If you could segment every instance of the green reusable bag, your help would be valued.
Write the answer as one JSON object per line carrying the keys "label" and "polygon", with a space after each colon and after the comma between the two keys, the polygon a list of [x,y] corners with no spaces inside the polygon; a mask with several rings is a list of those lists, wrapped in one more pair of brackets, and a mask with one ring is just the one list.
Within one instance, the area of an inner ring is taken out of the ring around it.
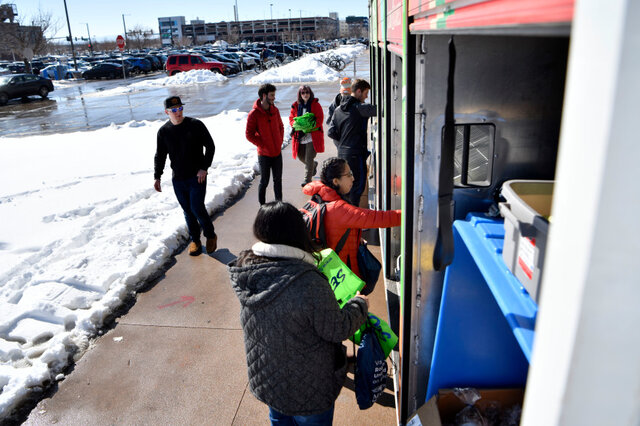
{"label": "green reusable bag", "polygon": [[301,131],[305,133],[309,133],[315,131],[319,129],[319,127],[316,127],[316,121],[315,116],[312,112],[307,112],[301,116],[295,117],[294,120],[293,129],[296,131]]}
{"label": "green reusable bag", "polygon": [[[387,323],[373,313],[368,313],[368,324],[373,330],[383,350],[385,357],[388,357],[391,352],[398,342],[398,336],[395,334]],[[367,326],[365,323],[354,335],[351,339],[356,345],[359,345],[361,341],[363,333]]]}
{"label": "green reusable bag", "polygon": [[320,251],[321,259],[318,264],[318,268],[327,278],[329,282],[340,307],[341,308],[361,290],[365,284],[360,278],[347,267],[334,250],[329,248]]}
{"label": "green reusable bag", "polygon": [[[366,284],[354,273],[353,273],[332,249],[328,248],[319,252],[321,259],[318,264],[318,268],[327,278],[329,282],[340,307],[341,308],[363,288]],[[398,338],[387,323],[373,313],[368,313],[368,324],[373,330],[384,352],[386,358],[397,344]],[[367,322],[350,338],[355,344],[360,345],[362,334],[367,326]]]}

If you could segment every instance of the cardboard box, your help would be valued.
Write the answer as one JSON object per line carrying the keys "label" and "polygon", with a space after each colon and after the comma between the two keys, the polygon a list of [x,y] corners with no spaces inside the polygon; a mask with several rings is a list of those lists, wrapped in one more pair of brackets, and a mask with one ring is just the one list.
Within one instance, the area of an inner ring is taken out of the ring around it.
{"label": "cardboard box", "polygon": [[[444,424],[452,424],[455,419],[456,415],[466,407],[465,403],[458,398],[454,393],[452,389],[445,389],[440,391],[419,408],[414,416],[407,422],[407,426],[441,426]],[[503,411],[511,408],[515,405],[522,406],[524,395],[524,390],[519,388],[515,389],[478,389],[481,398],[475,402],[474,406],[478,408],[481,412],[485,412],[497,402]]]}

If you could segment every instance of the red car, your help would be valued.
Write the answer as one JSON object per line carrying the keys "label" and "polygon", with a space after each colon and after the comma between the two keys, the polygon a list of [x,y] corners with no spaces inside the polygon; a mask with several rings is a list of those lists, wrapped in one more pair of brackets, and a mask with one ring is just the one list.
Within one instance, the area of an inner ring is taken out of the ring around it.
{"label": "red car", "polygon": [[195,54],[175,54],[168,57],[166,65],[166,71],[169,76],[174,75],[179,72],[183,72],[195,69],[204,69],[219,73],[226,75],[228,71],[226,66],[220,62],[209,60],[201,55]]}

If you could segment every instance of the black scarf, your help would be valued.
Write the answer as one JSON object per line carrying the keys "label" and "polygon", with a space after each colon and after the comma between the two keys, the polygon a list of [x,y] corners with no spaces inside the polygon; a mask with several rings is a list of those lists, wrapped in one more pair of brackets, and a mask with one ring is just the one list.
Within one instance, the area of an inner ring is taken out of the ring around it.
{"label": "black scarf", "polygon": [[302,102],[299,101],[298,105],[297,116],[299,116],[303,115],[302,110],[303,112],[303,107],[308,112],[312,112],[310,111],[313,100],[312,98],[309,98],[309,100],[306,104]]}

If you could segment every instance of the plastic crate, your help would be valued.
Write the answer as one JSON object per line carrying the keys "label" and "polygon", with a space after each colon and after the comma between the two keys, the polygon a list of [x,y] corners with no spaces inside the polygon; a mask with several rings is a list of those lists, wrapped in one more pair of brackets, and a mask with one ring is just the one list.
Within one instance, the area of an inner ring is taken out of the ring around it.
{"label": "plastic crate", "polygon": [[551,209],[553,193],[554,181],[512,180],[504,183],[502,187],[502,194],[506,202],[499,205],[501,214],[504,218],[505,236],[502,255],[505,263],[509,269],[523,285],[534,301],[538,302],[540,290],[540,283],[544,261]]}

